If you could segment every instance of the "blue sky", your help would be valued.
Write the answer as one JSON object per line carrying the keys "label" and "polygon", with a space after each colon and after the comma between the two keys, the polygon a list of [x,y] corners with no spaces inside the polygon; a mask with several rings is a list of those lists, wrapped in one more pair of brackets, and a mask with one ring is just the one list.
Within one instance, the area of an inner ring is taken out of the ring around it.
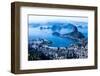
{"label": "blue sky", "polygon": [[86,17],[64,17],[58,16],[60,17],[54,16],[38,16],[30,15],[29,18],[29,23],[39,23],[37,22],[41,23],[39,22],[44,23],[45,23],[49,21],[60,21],[58,20],[63,21],[71,21],[84,22],[88,22],[88,18]]}

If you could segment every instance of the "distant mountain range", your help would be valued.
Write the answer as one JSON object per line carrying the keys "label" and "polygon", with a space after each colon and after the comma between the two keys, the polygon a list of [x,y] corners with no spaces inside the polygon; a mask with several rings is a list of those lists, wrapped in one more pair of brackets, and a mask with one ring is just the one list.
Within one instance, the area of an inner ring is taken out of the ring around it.
{"label": "distant mountain range", "polygon": [[80,32],[79,32],[76,26],[70,24],[71,26],[69,27],[73,27],[73,31],[69,33],[63,34],[58,33],[60,32],[53,32],[52,34],[56,36],[58,36],[64,38],[69,38],[77,40],[84,39],[86,37]]}
{"label": "distant mountain range", "polygon": [[[72,24],[76,26],[77,27],[82,27],[80,28],[84,27],[87,28],[88,23],[86,22],[82,22],[70,21],[49,21],[44,23],[40,22],[36,23],[32,22],[34,23],[29,23],[29,27],[50,27],[54,26],[61,27],[66,28],[68,26],[66,25]],[[58,25],[59,25],[60,26],[58,26]]]}
{"label": "distant mountain range", "polygon": [[[33,23],[29,24],[29,27],[33,27],[34,28],[38,27],[41,29],[39,30],[47,29],[51,29],[52,30],[52,34],[58,36],[65,37],[63,38],[68,37],[75,39],[81,39],[86,37],[80,32],[79,32],[78,28],[82,29],[86,29],[89,27],[87,25],[89,24],[85,22],[79,22],[71,21],[65,22],[67,21],[55,21],[49,22],[51,21],[44,23]],[[59,31],[62,29],[70,29],[71,31],[71,32],[63,34],[62,35]]]}

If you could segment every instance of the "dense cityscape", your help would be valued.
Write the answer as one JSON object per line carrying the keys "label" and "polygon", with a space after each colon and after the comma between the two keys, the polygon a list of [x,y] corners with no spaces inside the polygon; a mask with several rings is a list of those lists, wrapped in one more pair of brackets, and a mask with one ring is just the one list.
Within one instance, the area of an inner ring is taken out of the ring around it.
{"label": "dense cityscape", "polygon": [[67,47],[49,47],[50,43],[51,44],[53,43],[49,41],[44,39],[36,39],[38,40],[33,40],[29,45],[29,49],[28,56],[29,60],[52,60],[59,59],[57,60],[62,59],[75,59],[82,58],[86,58],[88,57],[87,53],[88,55],[88,45],[83,43],[85,42],[84,41],[80,43],[71,44]]}

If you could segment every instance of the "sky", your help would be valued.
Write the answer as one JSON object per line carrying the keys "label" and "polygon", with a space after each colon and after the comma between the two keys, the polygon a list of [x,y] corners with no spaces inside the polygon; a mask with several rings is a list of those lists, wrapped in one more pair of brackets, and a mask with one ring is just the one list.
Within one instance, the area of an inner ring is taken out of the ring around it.
{"label": "sky", "polygon": [[56,20],[60,21],[58,20],[63,21],[61,20],[66,21],[71,21],[84,22],[88,22],[88,18],[86,17],[73,17],[75,16],[70,17],[66,16],[67,17],[61,16],[50,16],[36,15],[29,15],[28,18],[29,23],[35,23],[39,22],[40,24],[40,22],[44,23],[48,21],[58,21]]}

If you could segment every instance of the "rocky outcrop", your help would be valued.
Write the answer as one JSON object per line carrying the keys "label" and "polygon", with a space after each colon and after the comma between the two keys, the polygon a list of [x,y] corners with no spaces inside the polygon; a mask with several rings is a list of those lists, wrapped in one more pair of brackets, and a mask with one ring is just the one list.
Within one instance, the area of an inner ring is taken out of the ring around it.
{"label": "rocky outcrop", "polygon": [[52,34],[56,36],[58,36],[64,38],[69,38],[77,40],[84,39],[85,37],[82,33],[78,31],[77,27],[72,24],[68,24],[65,28],[70,29],[72,29],[72,32],[64,34],[60,34],[59,32],[53,32]]}
{"label": "rocky outcrop", "polygon": [[56,36],[60,36],[60,33],[58,32],[53,32],[52,35]]}
{"label": "rocky outcrop", "polygon": [[77,31],[73,31],[73,32],[66,34],[61,35],[61,37],[68,38],[66,37],[73,39],[77,39],[78,40],[86,38],[85,37],[81,32]]}

